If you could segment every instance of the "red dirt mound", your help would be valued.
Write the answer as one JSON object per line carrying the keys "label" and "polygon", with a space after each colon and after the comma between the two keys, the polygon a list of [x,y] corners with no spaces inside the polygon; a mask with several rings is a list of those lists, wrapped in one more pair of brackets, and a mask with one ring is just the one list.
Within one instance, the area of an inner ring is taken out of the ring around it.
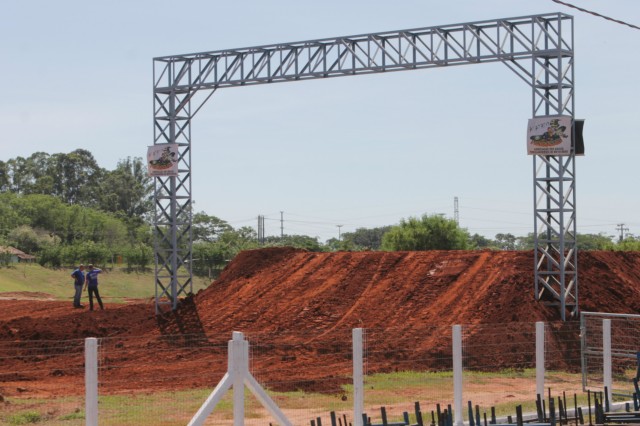
{"label": "red dirt mound", "polygon": [[[312,253],[301,250],[273,248],[241,253],[226,269],[217,281],[196,296],[195,302],[204,328],[229,332],[233,329],[261,331],[296,330],[309,335],[318,335],[336,328],[418,328],[435,324],[464,324],[547,321],[556,321],[559,317],[558,308],[535,302],[533,284],[533,252],[473,251],[380,252]],[[579,258],[580,310],[591,311],[636,313],[640,311],[640,252],[582,252]]]}
{"label": "red dirt mound", "polygon": [[[275,375],[284,373],[274,365],[282,359],[292,359],[287,368],[311,382],[327,373],[314,368],[314,355],[323,347],[334,345],[335,336],[356,327],[371,329],[395,329],[397,339],[411,341],[416,353],[403,361],[420,358],[423,368],[426,355],[446,353],[449,345],[429,336],[431,327],[440,326],[543,321],[551,322],[559,319],[558,309],[533,300],[533,252],[475,251],[364,252],[315,253],[287,248],[269,248],[240,253],[209,288],[184,301],[178,311],[155,316],[153,304],[148,301],[123,305],[108,305],[105,311],[91,312],[71,309],[70,303],[38,300],[0,300],[0,347],[30,340],[54,341],[94,337],[113,337],[142,336],[128,343],[119,362],[134,365],[138,374],[154,374],[161,363],[164,371],[173,368],[177,374],[190,368],[179,362],[181,349],[167,352],[168,345],[158,345],[158,338],[170,335],[199,336],[205,340],[227,341],[232,331],[278,334],[281,357],[262,367]],[[581,252],[579,256],[580,309],[584,311],[640,313],[640,252]],[[42,360],[42,377],[29,377],[30,381],[47,380],[49,360],[52,368],[60,361],[51,356]],[[159,389],[172,388],[172,379],[164,381],[155,373],[156,380],[151,387]],[[10,358],[2,362],[4,371],[11,371],[14,363],[25,362]],[[518,338],[516,332],[505,334],[505,344]],[[569,321],[564,327],[576,329],[576,321]],[[190,385],[202,385],[196,377]],[[162,364],[162,357],[175,361]],[[198,349],[190,347],[189,358]],[[349,374],[335,370],[332,375]]]}

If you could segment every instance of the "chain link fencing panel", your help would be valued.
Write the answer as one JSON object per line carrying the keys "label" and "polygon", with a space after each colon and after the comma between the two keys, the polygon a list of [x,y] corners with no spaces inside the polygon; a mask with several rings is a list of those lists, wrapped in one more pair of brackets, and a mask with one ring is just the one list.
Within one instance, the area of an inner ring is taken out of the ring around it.
{"label": "chain link fencing panel", "polygon": [[[270,397],[294,425],[309,425],[311,421],[320,418],[322,424],[330,424],[330,412],[334,412],[336,417],[353,421],[353,388],[352,329],[334,329],[324,334],[310,337],[301,343],[299,334],[284,332],[265,334],[248,333],[247,338],[250,345],[250,367],[252,375],[266,390]],[[266,411],[259,405],[264,420]]]}
{"label": "chain link fencing panel", "polygon": [[635,391],[633,381],[638,376],[639,370],[640,336],[640,315],[632,315],[583,312],[581,316],[581,334],[582,348],[581,352],[583,385],[585,390],[604,392],[603,361],[603,320],[607,319],[611,321],[611,344],[612,392],[615,399],[630,399]]}
{"label": "chain link fencing panel", "polygon": [[[186,425],[223,377],[228,368],[228,345],[231,335],[159,334],[151,336],[102,338],[98,340],[99,420],[101,425]],[[299,334],[292,332],[248,333],[250,372],[294,425],[309,425],[312,419],[330,425],[330,411],[338,418],[353,423],[353,354],[352,329],[335,329],[322,335],[311,336],[301,342]],[[430,423],[432,414],[453,404],[452,326],[433,326],[427,332],[393,328],[364,330],[364,412],[379,424],[384,406],[388,422],[400,421],[405,411],[414,423],[415,402],[419,403],[424,420]],[[4,367],[0,372],[1,426],[29,419],[50,425],[84,425],[84,340],[56,341],[3,342],[0,348],[0,359]],[[530,323],[462,325],[463,400],[481,408],[483,413],[493,406],[505,415],[515,415],[514,406],[522,404],[525,410],[535,401],[535,323]],[[573,322],[545,324],[545,388],[554,398],[566,392],[568,400],[582,385],[579,323]],[[612,321],[614,352],[632,354],[637,329],[634,322]],[[267,425],[276,422],[254,396],[245,389],[245,425]],[[233,425],[232,392],[228,392],[208,418],[206,425]],[[597,337],[597,323],[589,326],[587,337],[594,340],[588,347],[601,345],[601,337]],[[626,373],[635,373],[633,358],[629,364],[621,358],[614,368]],[[593,354],[587,354],[587,367],[601,371],[603,363]],[[465,421],[469,417],[466,405],[463,410]],[[598,386],[591,375],[589,384]]]}
{"label": "chain link fencing panel", "polygon": [[59,341],[39,340],[0,342],[0,425],[9,425],[38,423],[50,425],[84,425],[84,339]]}
{"label": "chain link fencing panel", "polygon": [[[99,338],[98,364],[99,420],[101,425],[138,426],[151,425],[165,426],[187,424],[227,370],[227,346],[228,336],[214,338],[199,334],[182,335],[160,335],[142,338],[132,337]],[[221,404],[211,424],[225,424],[217,419],[227,416],[229,402]]]}
{"label": "chain link fencing panel", "polygon": [[[463,415],[466,422],[478,410],[483,418],[485,413],[491,414],[490,408],[495,407],[497,416],[515,415],[515,405],[523,401],[535,401],[536,389],[536,332],[535,323],[502,323],[494,324],[462,325],[463,367]],[[467,406],[470,402],[472,409],[470,414]]]}
{"label": "chain link fencing panel", "polygon": [[425,333],[418,333],[411,330],[390,328],[384,329],[366,329],[364,333],[364,412],[375,423],[382,423],[383,407],[388,422],[401,422],[406,412],[411,422],[416,423],[416,402],[427,424],[431,422],[431,412],[437,412],[437,405],[441,403],[441,410],[447,409],[447,404],[453,403],[453,387],[451,326],[433,326]]}

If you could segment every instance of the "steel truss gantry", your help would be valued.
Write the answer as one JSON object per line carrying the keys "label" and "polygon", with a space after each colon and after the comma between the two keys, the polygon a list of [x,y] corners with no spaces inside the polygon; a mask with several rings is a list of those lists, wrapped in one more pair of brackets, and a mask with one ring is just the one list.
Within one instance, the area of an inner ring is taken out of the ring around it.
{"label": "steel truss gantry", "polygon": [[[155,177],[156,310],[164,303],[176,309],[179,296],[192,292],[191,258],[191,126],[193,118],[217,89],[262,84],[492,62],[502,62],[532,88],[532,117],[552,115],[574,115],[573,16],[558,13],[324,39],[154,58],[154,144],[175,143],[179,145],[179,173],[177,177]],[[535,298],[559,305],[563,321],[567,310],[574,314],[578,308],[578,298],[575,191],[575,157],[574,153],[567,156],[533,156],[534,178]]]}

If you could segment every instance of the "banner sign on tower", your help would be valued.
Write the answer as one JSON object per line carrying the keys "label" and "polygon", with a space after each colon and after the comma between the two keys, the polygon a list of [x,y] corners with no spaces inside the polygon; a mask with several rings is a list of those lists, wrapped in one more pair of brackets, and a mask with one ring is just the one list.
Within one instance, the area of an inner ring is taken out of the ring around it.
{"label": "banner sign on tower", "polygon": [[178,148],[178,144],[158,144],[148,147],[147,156],[148,175],[152,177],[163,176],[178,176],[178,161],[179,157]]}
{"label": "banner sign on tower", "polygon": [[568,116],[558,115],[556,116],[550,116],[536,117],[528,120],[527,143],[527,154],[532,155],[571,155],[572,145],[571,135],[572,131],[572,117]]}

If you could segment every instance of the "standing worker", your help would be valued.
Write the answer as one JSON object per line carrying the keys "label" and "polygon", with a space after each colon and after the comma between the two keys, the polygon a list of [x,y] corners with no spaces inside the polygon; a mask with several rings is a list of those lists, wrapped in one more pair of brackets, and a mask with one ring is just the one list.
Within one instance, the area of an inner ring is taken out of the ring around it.
{"label": "standing worker", "polygon": [[93,296],[94,293],[102,311],[104,308],[103,303],[99,294],[98,287],[98,274],[102,272],[102,269],[96,268],[91,264],[87,266],[89,270],[86,274],[86,282],[85,289],[88,289],[89,300],[90,304],[90,310],[93,311]]}
{"label": "standing worker", "polygon": [[77,269],[72,272],[71,277],[74,278],[74,284],[75,292],[73,300],[73,308],[83,308],[84,306],[80,304],[81,294],[82,294],[83,286],[85,279],[84,272],[84,265],[80,264]]}

